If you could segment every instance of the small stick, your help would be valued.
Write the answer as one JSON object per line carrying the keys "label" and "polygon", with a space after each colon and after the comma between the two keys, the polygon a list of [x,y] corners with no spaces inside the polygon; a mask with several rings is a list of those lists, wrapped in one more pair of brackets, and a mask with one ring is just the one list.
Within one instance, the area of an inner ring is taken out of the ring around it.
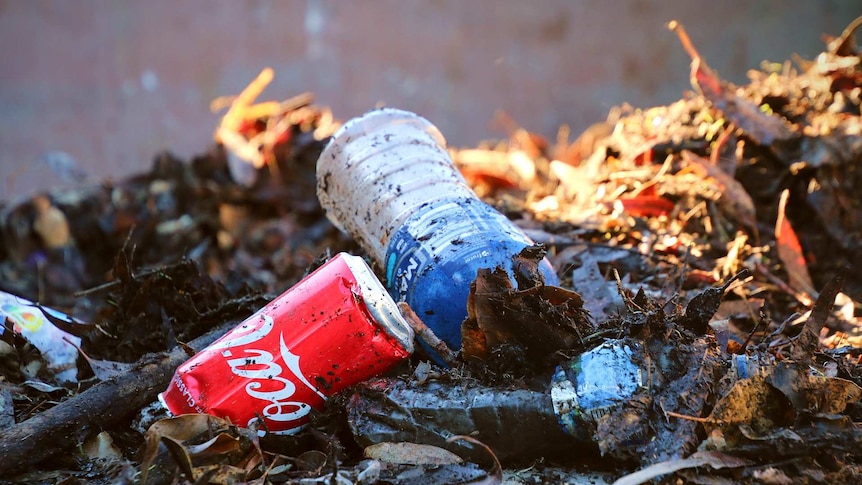
{"label": "small stick", "polygon": [[730,124],[724,129],[715,142],[711,150],[710,157],[710,162],[717,167],[720,156],[720,152],[723,147],[729,139],[731,135],[735,129],[735,127],[732,123],[728,123]]}
{"label": "small stick", "polygon": [[756,263],[755,266],[756,271],[767,278],[771,282],[777,286],[781,290],[792,296],[801,304],[807,307],[811,307],[815,302],[808,296],[795,290],[777,276],[770,272],[767,267],[760,263]]}
{"label": "small stick", "polygon": [[685,51],[687,52],[692,59],[700,59],[701,56],[693,45],[684,27],[676,20],[671,20],[667,25],[668,29],[677,34]]}
{"label": "small stick", "polygon": [[669,411],[664,411],[665,416],[673,417],[685,420],[708,424],[721,424],[721,422],[710,418],[704,418],[686,415],[673,412]]}
{"label": "small stick", "polygon": [[497,485],[502,483],[502,467],[499,460],[489,446],[470,436],[464,435],[456,435],[448,438],[446,443],[453,443],[457,441],[464,441],[483,448],[490,456],[494,464],[493,468],[487,477],[476,485]]}
{"label": "small stick", "polygon": [[404,317],[413,329],[418,338],[430,346],[442,359],[448,366],[453,367],[457,365],[457,354],[454,352],[424,323],[406,302],[398,302],[398,307]]}

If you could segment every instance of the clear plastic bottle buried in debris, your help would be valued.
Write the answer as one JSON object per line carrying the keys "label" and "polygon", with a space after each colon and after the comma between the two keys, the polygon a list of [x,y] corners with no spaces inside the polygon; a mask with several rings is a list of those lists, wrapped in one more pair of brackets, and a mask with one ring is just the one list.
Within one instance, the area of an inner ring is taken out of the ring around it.
{"label": "clear plastic bottle buried in debris", "polygon": [[[318,196],[330,220],[343,231],[354,237],[385,271],[388,289],[395,299],[406,301],[431,329],[453,349],[461,347],[460,325],[467,315],[466,305],[470,286],[480,268],[503,267],[512,274],[512,256],[534,243],[519,228],[502,214],[480,200],[468,186],[445,149],[445,140],[437,128],[425,119],[413,113],[394,109],[382,109],[369,112],[346,123],[335,135],[320,157],[317,164]],[[539,267],[546,284],[555,285],[559,283],[556,273],[548,261],[544,259]]]}
{"label": "clear plastic bottle buried in debris", "polygon": [[414,385],[398,379],[378,379],[359,385],[347,404],[349,426],[360,445],[367,446],[378,443],[406,441],[434,445],[449,449],[463,457],[478,458],[483,454],[470,443],[461,441],[450,443],[446,440],[453,435],[470,434],[489,446],[500,460],[515,459],[525,460],[564,452],[579,443],[590,443],[596,420],[633,396],[639,390],[645,388],[645,374],[640,364],[641,344],[610,340],[557,367],[547,388],[540,390],[516,389],[509,387],[488,387],[477,384],[456,384],[434,381],[421,385]]}

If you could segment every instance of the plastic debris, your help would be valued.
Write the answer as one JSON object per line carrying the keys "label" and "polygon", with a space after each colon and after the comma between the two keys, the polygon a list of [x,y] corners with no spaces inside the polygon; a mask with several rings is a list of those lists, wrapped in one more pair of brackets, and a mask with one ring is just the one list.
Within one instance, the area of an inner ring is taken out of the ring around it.
{"label": "plastic debris", "polygon": [[58,311],[5,292],[0,292],[0,313],[3,317],[5,322],[0,329],[0,335],[9,330],[23,337],[41,352],[47,363],[49,368],[60,382],[68,383],[77,381],[77,371],[76,362],[81,339],[61,329],[56,325],[63,324],[72,326],[82,323]]}
{"label": "plastic debris", "polygon": [[644,374],[635,362],[635,349],[619,342],[607,342],[558,367],[547,387],[535,390],[499,386],[491,387],[472,382],[468,385],[434,381],[421,385],[395,379],[377,379],[360,385],[348,402],[348,422],[359,443],[364,446],[385,442],[408,441],[442,447],[473,460],[482,460],[483,452],[466,441],[448,442],[451,436],[468,434],[477,438],[492,449],[500,460],[523,460],[562,453],[579,443],[590,443],[595,419],[629,398],[644,385]]}

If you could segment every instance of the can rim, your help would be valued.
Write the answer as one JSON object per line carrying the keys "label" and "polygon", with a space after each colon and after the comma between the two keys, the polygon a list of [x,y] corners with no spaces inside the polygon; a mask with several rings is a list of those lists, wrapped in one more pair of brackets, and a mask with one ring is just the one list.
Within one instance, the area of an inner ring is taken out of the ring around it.
{"label": "can rim", "polygon": [[407,352],[412,354],[414,350],[414,334],[413,330],[401,314],[394,300],[368,265],[361,257],[344,253],[343,259],[354,275],[362,291],[362,297],[365,301],[367,310],[380,325],[386,333],[398,341]]}
{"label": "can rim", "polygon": [[[171,410],[169,405],[163,395],[164,393],[165,392],[160,392],[157,396],[157,400],[161,405],[167,412],[169,416],[170,417],[174,417],[175,413]],[[172,381],[171,386],[173,383]]]}

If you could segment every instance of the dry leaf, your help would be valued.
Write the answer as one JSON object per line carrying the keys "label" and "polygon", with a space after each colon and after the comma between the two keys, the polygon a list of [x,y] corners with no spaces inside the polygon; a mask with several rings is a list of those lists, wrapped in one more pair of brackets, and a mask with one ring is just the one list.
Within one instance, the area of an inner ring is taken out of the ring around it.
{"label": "dry leaf", "polygon": [[89,439],[81,446],[81,450],[88,459],[120,460],[123,458],[121,452],[114,443],[110,435],[106,430]]}
{"label": "dry leaf", "polygon": [[364,451],[364,457],[389,463],[411,465],[444,465],[464,462],[459,456],[445,449],[430,445],[405,442],[396,443],[388,442],[382,442],[366,447]]}
{"label": "dry leaf", "polygon": [[[243,432],[224,419],[204,414],[188,414],[158,421],[149,427],[145,435],[146,446],[141,463],[142,476],[141,483],[145,483],[149,469],[159,452],[159,445],[163,443],[187,479],[194,481],[207,474],[209,483],[231,483],[235,473],[229,462],[231,458],[242,457],[251,448],[249,440],[242,440]],[[212,437],[198,444],[187,443],[188,441],[203,435]],[[222,482],[214,481],[214,476],[224,476],[226,481]],[[212,466],[213,461],[220,462]]]}
{"label": "dry leaf", "polygon": [[751,465],[750,461],[715,451],[699,451],[687,458],[668,461],[655,464],[623,477],[615,481],[612,485],[636,485],[644,483],[658,477],[684,469],[699,467],[707,465],[714,469],[729,468],[736,468]]}
{"label": "dry leaf", "polygon": [[691,83],[694,89],[701,94],[732,123],[744,131],[746,135],[761,145],[769,145],[778,140],[786,140],[795,136],[781,117],[770,115],[758,109],[756,105],[746,99],[736,95],[732,86],[727,86],[709,67],[694,47],[681,24],[674,19],[667,26],[678,35],[684,48],[692,59],[691,66]]}
{"label": "dry leaf", "polygon": [[810,296],[816,297],[817,295],[814,285],[809,274],[804,254],[799,240],[794,230],[786,216],[786,206],[790,191],[786,188],[781,194],[779,202],[775,231],[776,247],[779,259],[781,260],[788,275],[790,286],[795,290],[807,293]]}
{"label": "dry leaf", "polygon": [[727,394],[717,402],[705,425],[708,433],[717,428],[726,429],[741,424],[748,424],[759,432],[780,425],[786,424],[786,413],[792,407],[778,390],[769,384],[763,376],[755,376],[750,378],[738,380]]}
{"label": "dry leaf", "polygon": [[834,414],[843,413],[849,403],[858,402],[862,396],[862,388],[851,381],[835,377],[826,377],[812,374],[808,366],[802,366],[793,362],[778,362],[766,381],[779,390],[790,400],[797,412],[806,412],[824,414]]}

